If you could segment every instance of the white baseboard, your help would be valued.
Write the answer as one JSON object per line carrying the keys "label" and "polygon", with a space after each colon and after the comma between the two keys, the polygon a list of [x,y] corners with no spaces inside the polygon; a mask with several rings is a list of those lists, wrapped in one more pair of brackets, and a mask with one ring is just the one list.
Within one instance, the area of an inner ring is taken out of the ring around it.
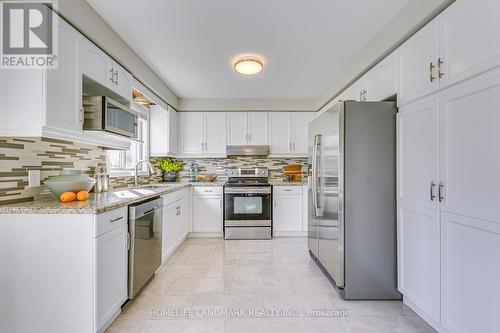
{"label": "white baseboard", "polygon": [[182,244],[186,239],[187,239],[188,235],[187,233],[177,244],[169,249],[166,253],[162,253],[162,263],[160,267],[164,265],[167,261],[175,252]]}

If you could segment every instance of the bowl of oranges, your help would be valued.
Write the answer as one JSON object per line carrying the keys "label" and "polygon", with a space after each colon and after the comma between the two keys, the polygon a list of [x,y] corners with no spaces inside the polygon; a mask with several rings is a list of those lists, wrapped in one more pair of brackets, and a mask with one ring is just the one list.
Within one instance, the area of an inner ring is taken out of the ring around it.
{"label": "bowl of oranges", "polygon": [[84,174],[82,170],[62,170],[59,176],[50,178],[44,182],[44,185],[55,194],[58,199],[62,202],[71,202],[76,200],[83,201],[88,200],[90,190],[96,182],[96,180]]}

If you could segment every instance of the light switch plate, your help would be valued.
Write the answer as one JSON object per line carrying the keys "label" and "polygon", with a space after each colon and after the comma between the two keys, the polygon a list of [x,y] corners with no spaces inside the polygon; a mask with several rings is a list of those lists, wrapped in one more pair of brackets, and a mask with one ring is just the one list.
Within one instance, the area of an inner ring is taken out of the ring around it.
{"label": "light switch plate", "polygon": [[40,185],[40,170],[29,170],[28,173],[28,186],[31,187],[39,187]]}

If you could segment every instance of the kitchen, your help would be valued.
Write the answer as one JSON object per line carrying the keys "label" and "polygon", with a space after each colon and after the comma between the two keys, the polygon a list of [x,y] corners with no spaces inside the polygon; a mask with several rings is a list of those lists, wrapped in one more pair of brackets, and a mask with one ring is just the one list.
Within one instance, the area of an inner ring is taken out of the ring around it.
{"label": "kitchen", "polygon": [[[500,48],[495,41],[500,7],[497,1],[390,0],[383,3],[334,1],[289,4],[282,1],[239,3],[237,8],[226,1],[145,1],[139,6],[131,1],[62,0],[52,3],[2,2],[2,38],[0,152],[0,290],[0,332],[231,332],[235,331],[396,332],[496,332],[500,326],[495,310],[500,308],[500,289],[494,277],[500,273],[499,177],[494,176],[500,165],[498,148]],[[25,59],[38,54],[39,68],[28,68]]]}

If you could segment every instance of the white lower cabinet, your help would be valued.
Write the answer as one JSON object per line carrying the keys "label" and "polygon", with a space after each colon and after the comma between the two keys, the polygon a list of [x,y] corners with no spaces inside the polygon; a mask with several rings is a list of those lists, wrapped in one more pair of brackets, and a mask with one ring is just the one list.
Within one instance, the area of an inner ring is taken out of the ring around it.
{"label": "white lower cabinet", "polygon": [[95,277],[96,281],[95,290],[95,332],[103,332],[107,327],[116,317],[120,312],[120,308],[127,298],[128,268],[128,244],[127,240],[128,230],[128,226],[126,223],[98,237],[94,240],[95,254]]}
{"label": "white lower cabinet", "polygon": [[178,207],[176,203],[172,203],[163,207],[163,213],[162,236],[162,263],[166,261],[171,254],[175,251],[177,238],[176,235],[176,223],[178,211]]}
{"label": "white lower cabinet", "polygon": [[190,195],[190,189],[181,189],[181,190],[167,194],[163,196],[163,213],[162,236],[162,263],[164,263],[175,251],[182,243],[189,233],[191,224]]}
{"label": "white lower cabinet", "polygon": [[285,236],[302,235],[305,231],[303,225],[303,220],[304,216],[303,211],[304,207],[303,196],[303,186],[288,186],[273,186],[273,235],[278,236]]}
{"label": "white lower cabinet", "polygon": [[204,233],[208,235],[222,234],[223,224],[223,198],[222,187],[202,186],[194,188],[193,203],[193,232],[196,234],[202,234]]}
{"label": "white lower cabinet", "polygon": [[442,303],[441,314],[442,326],[450,332],[462,333],[475,332],[493,333],[498,332],[500,325],[500,318],[498,314],[500,307],[500,290],[498,281],[500,274],[500,224],[442,212],[441,217],[441,260],[442,266],[441,289]]}
{"label": "white lower cabinet", "polygon": [[425,319],[434,323],[439,323],[440,303],[439,287],[440,269],[439,246],[439,210],[398,203],[398,257],[399,261],[398,270],[398,289],[405,296],[405,301],[409,301],[415,305],[414,309]]}

